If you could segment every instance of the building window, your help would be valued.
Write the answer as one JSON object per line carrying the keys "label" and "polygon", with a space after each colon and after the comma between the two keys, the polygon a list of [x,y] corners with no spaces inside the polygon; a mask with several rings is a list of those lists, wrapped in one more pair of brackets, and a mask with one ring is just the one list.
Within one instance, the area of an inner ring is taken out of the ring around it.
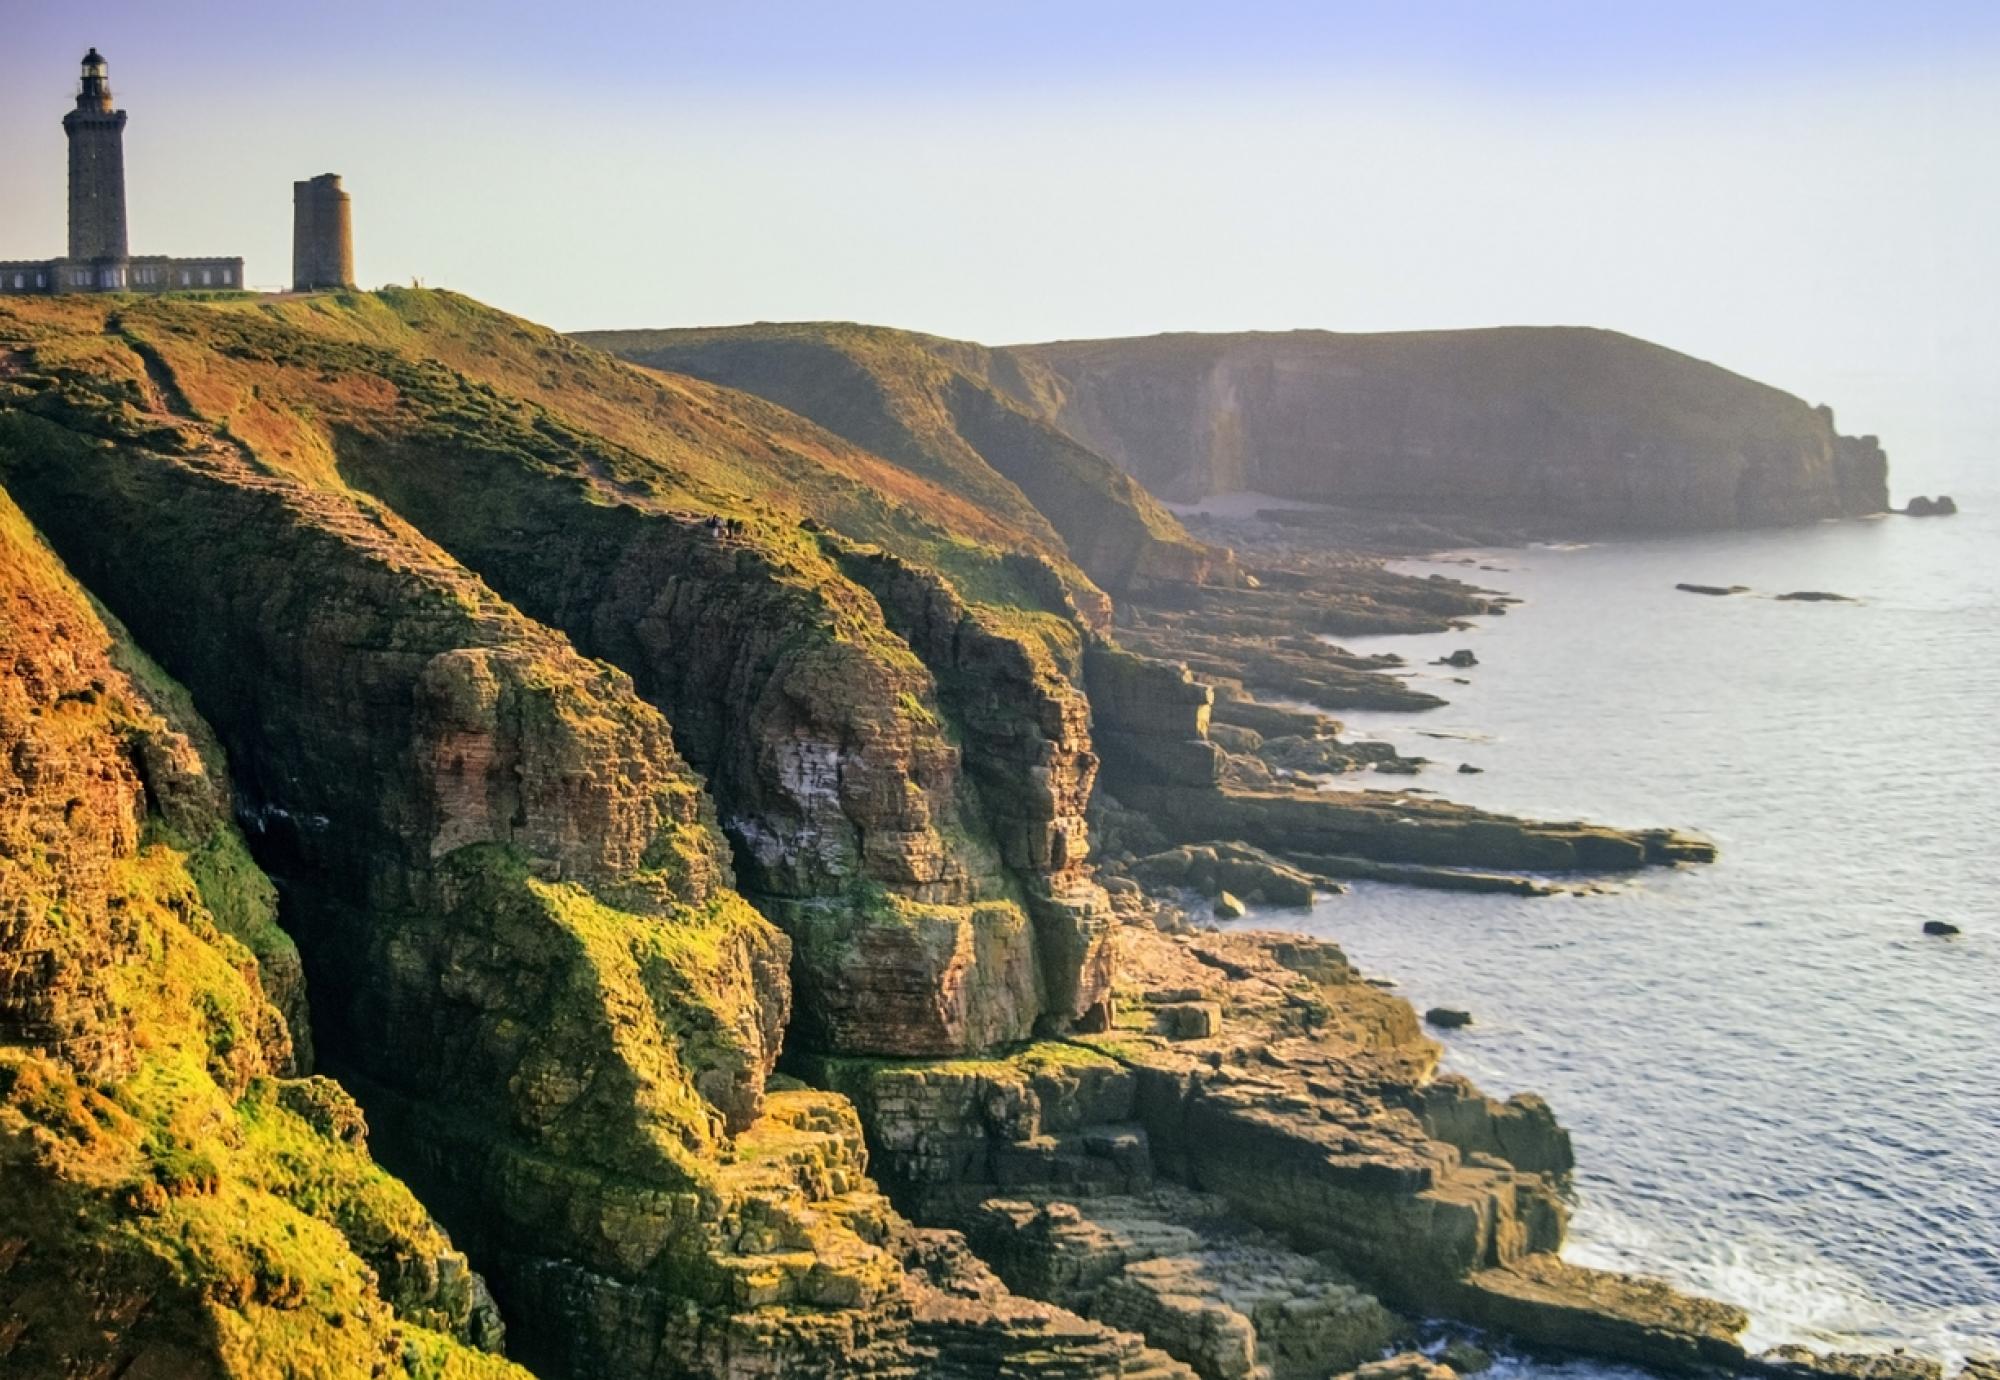
{"label": "building window", "polygon": [[13,275],[13,285],[14,289],[19,290],[25,287],[25,275],[17,273]]}
{"label": "building window", "polygon": [[201,282],[203,286],[207,286],[211,285],[211,272],[204,268],[201,272]]}
{"label": "building window", "polygon": [[232,285],[233,275],[233,271],[225,268],[221,273],[221,280],[224,286]]}
{"label": "building window", "polygon": [[184,270],[181,274],[181,282],[184,287],[191,284],[191,276],[190,272]]}
{"label": "building window", "polygon": [[38,288],[46,286],[46,279],[45,274],[38,272],[36,276],[36,285]]}

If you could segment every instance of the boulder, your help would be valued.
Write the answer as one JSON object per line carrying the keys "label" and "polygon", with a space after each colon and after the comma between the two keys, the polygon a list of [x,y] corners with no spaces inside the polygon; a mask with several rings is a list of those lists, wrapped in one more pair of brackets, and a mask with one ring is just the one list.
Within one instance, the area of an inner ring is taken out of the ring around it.
{"label": "boulder", "polygon": [[1212,722],[1209,727],[1209,739],[1231,753],[1254,753],[1265,743],[1264,735],[1257,730],[1231,723]]}
{"label": "boulder", "polygon": [[1679,1293],[1663,1282],[1570,1265],[1551,1254],[1536,1251],[1500,1267],[1480,1270],[1463,1281],[1454,1314],[1508,1332],[1526,1344],[1558,1351],[1619,1358],[1652,1370],[1682,1374],[1741,1373],[1748,1359],[1736,1339],[1748,1324],[1747,1313],[1735,1306]]}
{"label": "boulder", "polygon": [[[1129,868],[1134,878],[1146,886],[1185,888],[1219,900],[1226,895],[1240,907],[1238,896],[1266,904],[1300,907],[1311,905],[1316,883],[1311,875],[1244,843],[1220,842],[1210,845],[1195,845],[1165,850],[1136,860]],[[1216,913],[1223,918],[1239,918],[1243,911],[1225,915],[1219,905]]]}
{"label": "boulder", "polygon": [[1218,1002],[1206,1000],[1195,1000],[1162,1005],[1155,1012],[1161,1033],[1174,1040],[1204,1039],[1212,1038],[1220,1033],[1222,1025],[1222,1008]]}
{"label": "boulder", "polygon": [[1470,1013],[1461,1009],[1438,1007],[1433,1007],[1426,1011],[1425,1016],[1426,1023],[1438,1028],[1449,1029],[1461,1028],[1472,1024],[1472,1017]]}
{"label": "boulder", "polygon": [[1469,763],[1460,763],[1457,768],[1458,774],[1482,774],[1484,769],[1473,764]]}
{"label": "boulder", "polygon": [[1950,937],[1961,933],[1960,928],[1948,922],[1937,920],[1923,922],[1922,933],[1928,936]]}
{"label": "boulder", "polygon": [[1218,893],[1213,902],[1213,912],[1218,919],[1238,919],[1243,917],[1247,912],[1243,902],[1226,890]]}
{"label": "boulder", "polygon": [[1495,1360],[1488,1351],[1463,1338],[1453,1340],[1447,1344],[1437,1359],[1461,1376],[1475,1374],[1491,1368]]}
{"label": "boulder", "polygon": [[1805,590],[1785,593],[1776,596],[1779,601],[1804,602],[1856,602],[1852,597],[1825,591]]}
{"label": "boulder", "polygon": [[1435,660],[1432,664],[1449,666],[1457,668],[1468,668],[1479,664],[1476,655],[1469,649],[1462,648],[1454,651],[1448,655]]}

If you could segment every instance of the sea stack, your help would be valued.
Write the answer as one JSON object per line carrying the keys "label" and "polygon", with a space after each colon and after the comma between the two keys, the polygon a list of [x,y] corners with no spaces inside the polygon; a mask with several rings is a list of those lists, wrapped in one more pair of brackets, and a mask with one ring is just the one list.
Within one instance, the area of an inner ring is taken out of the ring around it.
{"label": "sea stack", "polygon": [[295,207],[293,285],[300,292],[354,286],[351,222],[351,202],[338,174],[329,173],[293,183]]}

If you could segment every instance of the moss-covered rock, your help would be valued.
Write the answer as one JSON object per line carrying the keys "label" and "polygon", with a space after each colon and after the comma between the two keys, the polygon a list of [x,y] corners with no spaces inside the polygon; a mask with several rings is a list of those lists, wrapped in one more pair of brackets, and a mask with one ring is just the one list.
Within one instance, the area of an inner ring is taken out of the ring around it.
{"label": "moss-covered rock", "polygon": [[371,1161],[360,1110],[328,1080],[284,1078],[296,1059],[290,1032],[260,981],[268,969],[298,992],[296,951],[274,923],[272,887],[250,861],[227,810],[228,785],[220,750],[182,692],[104,621],[5,494],[0,494],[0,663],[0,922],[0,1260],[0,1364],[11,1374],[358,1375],[389,1362],[415,1376],[521,1375],[485,1350],[500,1345],[500,1322],[481,1281],[406,1188]]}

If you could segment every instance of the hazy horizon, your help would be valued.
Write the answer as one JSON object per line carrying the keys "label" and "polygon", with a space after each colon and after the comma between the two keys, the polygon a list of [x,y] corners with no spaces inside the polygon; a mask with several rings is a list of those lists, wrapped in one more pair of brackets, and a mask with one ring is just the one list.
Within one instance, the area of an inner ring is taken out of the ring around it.
{"label": "hazy horizon", "polygon": [[2000,437],[1985,366],[2000,347],[2000,282],[1988,263],[2000,221],[2000,13],[1968,4],[1623,6],[1615,16],[1565,3],[1191,7],[1026,5],[947,15],[913,4],[730,7],[436,5],[411,14],[382,1],[269,13],[242,0],[71,8],[37,1],[11,17],[0,65],[0,123],[12,153],[10,194],[0,206],[0,257],[56,256],[64,247],[63,114],[86,46],[102,49],[124,109],[133,251],[245,254],[251,285],[282,285],[289,271],[290,181],[336,170],[353,193],[359,280],[447,286],[565,330],[849,318],[998,343],[1193,330],[1392,330],[1547,324],[1592,325],[1639,335],[1835,407],[1844,429],[1882,434],[1903,492],[1965,473]]}

